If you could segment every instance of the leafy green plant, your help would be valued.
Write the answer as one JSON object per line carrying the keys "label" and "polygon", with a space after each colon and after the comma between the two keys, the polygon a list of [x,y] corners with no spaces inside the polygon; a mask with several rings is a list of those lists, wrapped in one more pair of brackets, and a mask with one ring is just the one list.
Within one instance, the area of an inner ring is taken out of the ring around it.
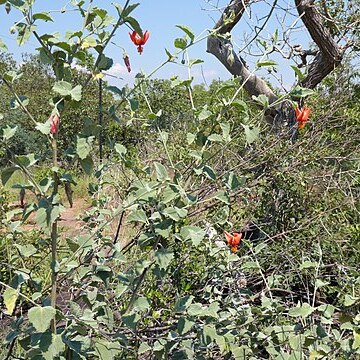
{"label": "leafy green plant", "polygon": [[[13,174],[21,172],[26,180],[13,187],[33,193],[34,201],[21,209],[8,209],[6,195],[0,210],[2,222],[8,228],[0,233],[4,269],[0,281],[6,325],[2,351],[7,356],[47,359],[112,359],[123,358],[192,359],[333,358],[356,359],[360,352],[358,241],[358,159],[353,156],[358,148],[356,125],[359,121],[356,102],[333,103],[334,97],[322,90],[312,98],[315,115],[298,135],[297,141],[290,141],[289,128],[284,124],[275,129],[265,121],[268,109],[258,108],[258,104],[272,109],[266,97],[249,98],[242,91],[243,86],[237,79],[213,83],[210,88],[192,87],[191,68],[200,61],[187,59],[187,51],[198,39],[189,27],[177,26],[182,36],[174,40],[174,52],[166,51],[168,58],[164,63],[177,60],[182,53],[190,75],[185,81],[175,77],[169,81],[150,81],[148,76],[139,76],[132,89],[107,88],[119,97],[105,114],[108,121],[118,119],[120,112],[127,125],[107,125],[104,134],[108,139],[105,158],[98,162],[95,148],[100,129],[86,113],[81,126],[65,129],[64,118],[91,94],[87,89],[113,62],[104,51],[116,32],[125,23],[141,36],[142,30],[131,14],[138,4],[115,5],[119,17],[113,20],[105,9],[85,5],[83,1],[72,3],[84,20],[81,30],[64,35],[37,34],[34,23],[51,18],[51,13],[33,13],[28,2],[10,2],[25,18],[14,26],[20,43],[33,35],[40,42],[39,59],[53,69],[51,108],[46,108],[48,121],[40,121],[33,115],[27,98],[17,92],[18,75],[5,69],[1,76],[18,109],[28,117],[51,153],[49,167],[34,171],[41,158],[38,153],[11,154],[9,166],[1,170],[2,183],[7,183]],[[59,221],[65,209],[62,200],[62,185],[76,183],[82,172],[89,176],[90,204],[74,237],[61,231]],[[1,133],[4,146],[7,150],[18,129],[15,123],[4,125]],[[223,237],[224,231],[241,233],[241,243],[233,253]],[[69,69],[74,57],[87,64],[91,74],[80,76]],[[31,215],[40,229],[31,233],[22,228]],[[73,136],[62,143],[60,137],[68,132]],[[297,89],[301,96],[310,93],[305,89]],[[272,65],[259,62],[258,67]],[[92,61],[88,53],[97,55]]]}

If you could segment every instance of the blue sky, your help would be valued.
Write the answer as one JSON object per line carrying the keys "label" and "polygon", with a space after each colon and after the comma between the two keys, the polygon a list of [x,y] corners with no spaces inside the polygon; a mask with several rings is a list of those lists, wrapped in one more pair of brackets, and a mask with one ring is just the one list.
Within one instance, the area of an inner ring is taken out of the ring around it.
{"label": "blue sky", "polygon": [[[186,0],[139,0],[140,5],[131,13],[139,22],[144,30],[150,30],[150,37],[144,48],[143,54],[139,55],[136,48],[130,41],[127,27],[120,28],[114,40],[118,45],[124,47],[130,58],[133,70],[129,75],[123,63],[122,49],[111,44],[105,53],[114,60],[114,66],[109,72],[115,76],[122,77],[124,80],[108,79],[111,83],[121,86],[127,83],[132,83],[135,75],[141,70],[148,74],[167,58],[164,48],[174,52],[173,40],[177,37],[181,37],[185,34],[175,26],[180,24],[189,26],[198,37],[204,37],[209,29],[213,28],[214,23],[220,16],[220,12],[216,7],[224,7],[228,1]],[[206,53],[206,39],[189,48],[189,59],[201,58],[205,63],[194,66],[191,74],[194,78],[194,83],[201,83],[205,80],[208,84],[214,79],[227,79],[231,76],[223,66],[213,55]],[[17,21],[21,20],[21,14],[14,8],[8,16],[2,6],[0,10],[0,37],[6,44],[10,52],[19,60],[22,52],[34,52],[39,45],[33,36],[26,45],[19,48],[16,43],[15,36],[10,34],[8,29]],[[245,34],[249,34],[251,27],[260,26],[264,21],[264,17],[270,8],[264,3],[255,4],[243,18],[232,33],[234,44],[241,48]],[[66,30],[78,30],[81,26],[81,15],[77,12],[66,11],[65,13],[53,12],[54,23],[39,21],[38,33],[57,31],[64,34]],[[296,14],[291,8],[286,13],[274,12],[274,17],[265,25],[264,36],[269,37],[279,25],[278,20],[286,24],[292,24],[296,18]],[[153,76],[166,79],[173,75],[177,75],[182,78],[188,78],[187,68],[180,65],[168,64]],[[34,12],[54,10],[60,10],[68,1],[59,0],[55,1],[35,0]],[[278,61],[284,77],[282,81],[288,88],[294,80],[293,72],[287,63],[281,60],[281,57],[275,54],[272,58]],[[310,41],[301,29],[295,27],[293,32],[292,43],[300,43],[306,46]],[[94,0],[94,5],[108,10],[111,15],[117,16],[111,1]],[[253,60],[249,55],[246,59],[251,69],[258,58]],[[286,8],[288,0],[280,0],[279,4]],[[122,5],[125,1],[117,1]]]}

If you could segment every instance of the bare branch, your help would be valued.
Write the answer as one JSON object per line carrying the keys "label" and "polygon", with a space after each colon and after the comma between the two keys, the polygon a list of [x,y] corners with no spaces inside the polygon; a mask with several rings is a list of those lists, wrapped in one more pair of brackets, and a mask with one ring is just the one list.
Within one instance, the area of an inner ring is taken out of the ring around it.
{"label": "bare branch", "polygon": [[251,3],[251,0],[232,0],[228,6],[225,9],[221,17],[214,27],[213,31],[208,38],[207,45],[207,51],[215,56],[227,69],[232,75],[241,77],[246,91],[251,95],[257,96],[263,94],[269,98],[269,102],[272,103],[276,101],[277,97],[273,92],[266,82],[251,72],[247,67],[244,60],[234,51],[230,38],[230,33],[239,21],[245,11],[247,6]]}

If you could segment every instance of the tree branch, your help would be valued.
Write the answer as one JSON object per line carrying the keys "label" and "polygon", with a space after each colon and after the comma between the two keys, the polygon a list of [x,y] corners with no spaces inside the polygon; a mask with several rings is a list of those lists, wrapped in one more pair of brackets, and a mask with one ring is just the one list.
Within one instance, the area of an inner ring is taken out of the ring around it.
{"label": "tree branch", "polygon": [[324,23],[321,15],[314,4],[314,0],[295,0],[297,10],[305,26],[310,33],[311,37],[318,47],[319,51],[313,61],[309,66],[308,76],[303,80],[301,85],[307,88],[314,88],[333,70],[341,63],[344,51],[336,42],[332,36],[329,30]]}
{"label": "tree branch", "polygon": [[273,103],[277,100],[277,96],[273,92],[266,82],[251,72],[250,72],[241,56],[235,53],[230,38],[230,33],[239,21],[244,13],[246,8],[251,2],[251,0],[232,0],[223,12],[221,17],[216,24],[208,38],[207,43],[207,51],[215,56],[227,69],[232,75],[242,78],[244,89],[251,95],[257,96],[264,93],[269,99],[269,103]]}

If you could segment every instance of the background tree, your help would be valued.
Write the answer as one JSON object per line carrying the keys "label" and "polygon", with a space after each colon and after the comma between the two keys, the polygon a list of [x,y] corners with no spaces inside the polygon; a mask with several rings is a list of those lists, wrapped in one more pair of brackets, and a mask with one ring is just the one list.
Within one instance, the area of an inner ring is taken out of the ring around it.
{"label": "background tree", "polygon": [[[253,43],[261,38],[261,33],[275,10],[284,11],[290,14],[293,10],[297,11],[299,18],[304,24],[314,43],[314,47],[310,49],[303,49],[302,46],[291,42],[291,28],[283,29],[284,33],[272,38],[270,42],[264,42],[264,51],[265,61],[260,60],[256,66],[269,66],[277,64],[272,61],[265,63],[269,55],[276,52],[282,54],[287,59],[298,57],[302,61],[297,65],[299,69],[305,67],[306,71],[303,76],[300,71],[296,70],[298,77],[298,84],[305,88],[313,89],[333,70],[340,65],[346,53],[358,48],[359,8],[359,2],[330,1],[295,0],[293,8],[289,7],[283,9],[281,4],[274,0],[261,26],[255,29],[255,35],[246,42],[238,54],[231,40],[231,33],[246,11],[250,9],[251,5],[260,2],[248,0],[231,0],[222,12],[221,18],[217,21],[208,39],[207,51],[215,55],[231,74],[242,78],[242,85],[251,96],[265,95],[272,104],[279,98],[264,80],[249,69],[244,59],[243,54]],[[293,114],[287,112],[281,116],[292,123]],[[274,121],[277,112],[269,111],[270,118]],[[293,92],[289,95],[296,99],[300,95]],[[267,2],[261,0],[265,7]],[[309,62],[308,57],[313,57]],[[280,109],[279,103],[276,108]]]}

